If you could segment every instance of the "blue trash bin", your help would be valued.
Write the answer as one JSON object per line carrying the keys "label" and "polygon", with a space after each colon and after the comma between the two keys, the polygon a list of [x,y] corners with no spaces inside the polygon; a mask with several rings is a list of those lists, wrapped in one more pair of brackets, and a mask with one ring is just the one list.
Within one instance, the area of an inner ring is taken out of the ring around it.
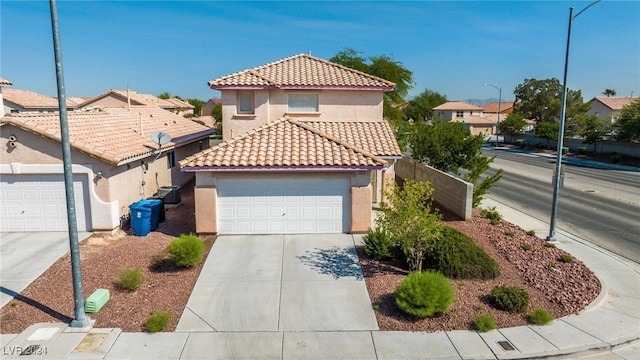
{"label": "blue trash bin", "polygon": [[160,215],[163,205],[163,201],[159,199],[148,199],[144,200],[139,200],[151,209],[150,228],[151,231],[156,230],[159,225],[161,214]]}
{"label": "blue trash bin", "polygon": [[139,201],[130,205],[131,221],[131,225],[133,229],[136,236],[146,236],[150,232],[151,228],[151,217],[152,209],[147,205]]}

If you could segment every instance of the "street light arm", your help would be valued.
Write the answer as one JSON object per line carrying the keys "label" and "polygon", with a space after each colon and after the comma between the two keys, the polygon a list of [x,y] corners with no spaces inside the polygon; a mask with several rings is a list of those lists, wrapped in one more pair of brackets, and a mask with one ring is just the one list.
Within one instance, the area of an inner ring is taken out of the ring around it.
{"label": "street light arm", "polygon": [[601,1],[602,0],[596,0],[594,1],[588,5],[583,9],[573,16],[571,20],[573,20],[579,16],[581,14],[591,7],[597,3]]}

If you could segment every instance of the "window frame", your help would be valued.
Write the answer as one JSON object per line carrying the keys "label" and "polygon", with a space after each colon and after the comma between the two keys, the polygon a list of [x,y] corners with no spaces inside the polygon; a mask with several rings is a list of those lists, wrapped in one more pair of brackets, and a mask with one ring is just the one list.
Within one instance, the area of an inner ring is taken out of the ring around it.
{"label": "window frame", "polygon": [[[318,114],[320,109],[319,93],[287,93],[287,113],[304,114]],[[302,106],[298,108],[292,108],[291,105],[292,100],[291,97],[309,97],[309,100],[312,96],[315,103],[311,106]],[[313,108],[310,110],[305,108]]]}
{"label": "window frame", "polygon": [[176,160],[175,151],[169,151],[171,152],[167,152],[167,168],[170,169],[175,168],[177,164]]}
{"label": "window frame", "polygon": [[[254,115],[255,113],[255,96],[253,91],[238,91],[236,97],[237,95],[236,113],[242,115]],[[250,97],[250,101],[251,109],[249,110],[243,110],[243,105],[242,96],[245,95],[249,95]]]}

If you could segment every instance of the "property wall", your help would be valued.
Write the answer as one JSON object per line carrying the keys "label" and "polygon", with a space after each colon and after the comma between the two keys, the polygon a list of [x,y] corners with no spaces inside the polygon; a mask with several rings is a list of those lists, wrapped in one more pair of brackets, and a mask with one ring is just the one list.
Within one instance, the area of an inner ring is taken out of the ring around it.
{"label": "property wall", "polygon": [[472,216],[472,205],[473,185],[444,172],[422,164],[407,157],[405,157],[395,163],[396,178],[423,181],[429,181],[434,189],[433,197],[435,201],[465,220],[470,220]]}
{"label": "property wall", "polygon": [[[599,142],[598,145],[597,152],[607,153],[616,152],[624,156],[640,158],[640,143],[620,142],[606,140],[608,141]],[[587,147],[588,151],[594,151],[594,144],[583,144],[582,139],[570,138],[565,138],[563,142],[563,147],[568,147],[574,152],[579,147]],[[516,139],[525,139],[529,145],[533,145],[540,143],[546,146],[547,140],[543,138],[538,138],[530,134],[523,134],[514,137],[514,144]],[[557,149],[557,141],[551,140],[550,145],[550,149]],[[508,135],[507,140],[512,139]]]}

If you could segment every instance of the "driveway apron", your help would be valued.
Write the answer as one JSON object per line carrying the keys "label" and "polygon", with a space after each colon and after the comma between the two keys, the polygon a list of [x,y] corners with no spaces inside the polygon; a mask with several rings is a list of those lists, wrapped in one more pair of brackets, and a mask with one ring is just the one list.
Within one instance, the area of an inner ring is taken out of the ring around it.
{"label": "driveway apron", "polygon": [[208,257],[177,327],[176,331],[335,331],[378,330],[377,324],[356,253],[353,235],[347,234],[315,234],[311,235],[247,235],[219,236]]}

